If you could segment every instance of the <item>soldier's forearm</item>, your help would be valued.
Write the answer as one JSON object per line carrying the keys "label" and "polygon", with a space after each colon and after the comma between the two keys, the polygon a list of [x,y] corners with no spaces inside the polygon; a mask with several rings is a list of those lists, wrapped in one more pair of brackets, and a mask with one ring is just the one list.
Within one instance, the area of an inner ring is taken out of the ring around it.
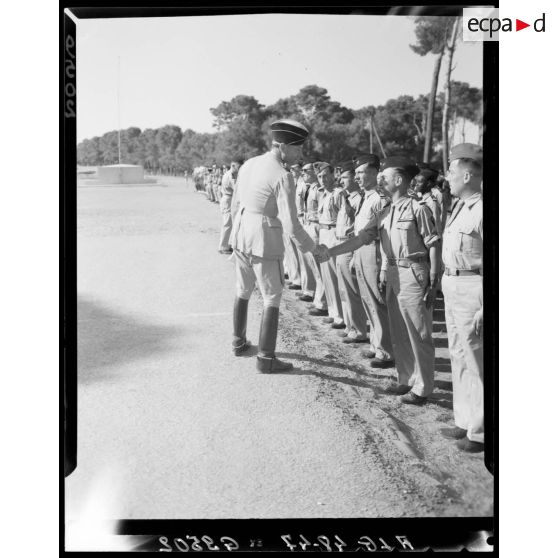
{"label": "soldier's forearm", "polygon": [[329,248],[329,252],[332,257],[347,253],[352,252],[364,245],[363,242],[359,236],[354,236],[356,237],[351,238],[336,246]]}

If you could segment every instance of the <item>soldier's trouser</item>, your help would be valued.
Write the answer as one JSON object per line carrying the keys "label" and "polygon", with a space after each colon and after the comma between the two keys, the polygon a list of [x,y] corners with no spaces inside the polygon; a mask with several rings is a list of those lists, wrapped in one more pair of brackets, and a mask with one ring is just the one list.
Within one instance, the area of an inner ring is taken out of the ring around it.
{"label": "soldier's trouser", "polygon": [[[313,297],[315,293],[316,286],[316,282],[311,268],[309,262],[309,258],[307,259],[302,251],[295,245],[296,251],[300,265],[300,276],[302,293]],[[313,254],[309,251],[309,255],[313,258]]]}
{"label": "soldier's trouser", "polygon": [[240,298],[249,300],[257,281],[259,289],[263,299],[264,306],[273,306],[278,308],[280,304],[284,282],[284,271],[282,261],[262,258],[245,254],[235,249],[234,251],[236,266],[236,295]]}
{"label": "soldier's trouser", "polygon": [[433,308],[427,309],[423,299],[425,288],[429,280],[429,266],[425,263],[413,263],[410,267],[388,266],[387,273],[387,303],[395,363],[399,383],[403,385],[412,385],[414,394],[421,396],[428,396],[434,390],[434,373],[435,351],[432,336],[432,320]]}
{"label": "soldier's trouser", "polygon": [[286,235],[283,235],[284,244],[285,250],[285,258],[287,262],[287,266],[289,278],[292,284],[301,285],[300,270],[300,264],[296,253],[296,249],[291,238]]}
{"label": "soldier's trouser", "polygon": [[222,225],[220,238],[219,249],[222,250],[230,250],[230,242],[229,242],[232,229],[232,222],[231,211],[222,213]]}
{"label": "soldier's trouser", "polygon": [[215,201],[220,202],[221,196],[220,192],[221,188],[221,186],[216,184],[214,185],[213,186],[213,196]]}
{"label": "soldier's trouser", "polygon": [[364,246],[355,251],[354,261],[358,284],[363,306],[371,326],[370,337],[370,350],[376,353],[376,357],[383,360],[391,360],[393,356],[393,350],[391,338],[387,305],[379,300],[381,296],[378,286],[378,278],[380,266],[377,243],[373,243],[368,246]]}
{"label": "soldier's trouser", "polygon": [[214,201],[213,190],[211,183],[206,186],[206,193],[207,197],[210,201]]}
{"label": "soldier's trouser", "polygon": [[[314,299],[313,304],[317,309],[323,310],[327,310],[327,305],[324,284],[322,279],[320,267],[314,256],[310,251],[302,254],[305,261],[313,276],[315,283]],[[312,239],[317,245],[319,242],[319,225],[316,223],[307,223],[303,227]]]}
{"label": "soldier's trouser", "polygon": [[[343,320],[343,313],[337,278],[336,267],[336,258],[332,257],[326,262],[320,264],[320,266],[328,308],[328,313],[335,321],[340,322]],[[335,246],[338,242],[335,235],[335,229],[323,229],[321,228],[319,232],[319,242],[329,247]]]}
{"label": "soldier's trouser", "polygon": [[483,305],[482,276],[451,276],[443,275],[442,286],[445,303],[445,313],[452,373],[453,393],[453,406],[456,426],[467,430],[467,437],[472,441],[484,443],[483,338],[477,336],[473,328],[473,318]]}
{"label": "soldier's trouser", "polygon": [[357,280],[352,274],[350,268],[350,262],[353,256],[352,252],[336,256],[336,266],[340,297],[342,302],[343,314],[344,320],[348,330],[354,329],[358,336],[367,337],[366,322],[367,318],[360,293]]}

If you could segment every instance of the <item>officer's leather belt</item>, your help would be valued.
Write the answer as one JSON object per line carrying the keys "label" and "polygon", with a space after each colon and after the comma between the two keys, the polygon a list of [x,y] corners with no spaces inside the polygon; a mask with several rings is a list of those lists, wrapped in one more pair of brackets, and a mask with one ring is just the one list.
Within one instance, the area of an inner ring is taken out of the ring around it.
{"label": "officer's leather belt", "polygon": [[452,276],[465,276],[482,275],[480,269],[465,270],[453,268],[445,267],[445,272],[444,270],[445,275]]}
{"label": "officer's leather belt", "polygon": [[320,229],[325,229],[330,230],[335,228],[336,226],[336,224],[333,224],[329,225],[320,223],[319,226]]}
{"label": "officer's leather belt", "polygon": [[425,258],[410,259],[408,258],[388,258],[388,265],[409,268],[414,263],[422,263],[427,262]]}

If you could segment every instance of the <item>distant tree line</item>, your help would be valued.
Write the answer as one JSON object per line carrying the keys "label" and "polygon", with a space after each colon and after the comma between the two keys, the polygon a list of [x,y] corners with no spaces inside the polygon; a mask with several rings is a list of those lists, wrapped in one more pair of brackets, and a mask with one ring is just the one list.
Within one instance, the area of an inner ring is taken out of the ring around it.
{"label": "distant tree line", "polygon": [[[216,131],[212,133],[200,133],[174,125],[166,125],[157,129],[131,127],[121,131],[121,163],[142,165],[147,171],[165,174],[177,174],[208,163],[228,164],[231,158],[237,155],[247,158],[263,152],[269,144],[269,124],[276,119],[292,118],[302,122],[310,129],[311,134],[304,147],[304,156],[335,162],[347,160],[356,152],[370,152],[371,143],[373,152],[381,154],[383,149],[389,155],[406,153],[421,161],[423,156],[429,100],[428,95],[420,95],[417,99],[405,94],[382,105],[352,110],[331,99],[326,89],[313,84],[302,89],[295,95],[280,100],[265,108],[253,96],[239,95],[228,101],[224,101],[211,110]],[[463,136],[467,120],[482,129],[482,91],[461,82],[452,82],[451,123],[450,132],[458,138]],[[77,160],[80,165],[107,165],[118,163],[118,132],[114,130],[97,137],[84,140],[77,145]],[[443,92],[436,101],[433,122],[433,162],[441,160]],[[369,128],[372,114],[375,132]]]}
{"label": "distant tree line", "polygon": [[[178,174],[205,164],[226,164],[235,156],[246,158],[262,153],[270,143],[269,124],[276,119],[291,118],[306,124],[312,134],[304,146],[304,156],[337,163],[349,159],[355,152],[371,152],[390,155],[404,153],[416,159],[441,164],[446,160],[449,146],[456,141],[464,141],[466,122],[477,126],[478,136],[475,140],[482,143],[482,91],[464,82],[451,81],[453,55],[459,38],[460,18],[434,17],[416,17],[415,22],[416,44],[409,47],[419,55],[435,55],[431,93],[417,97],[402,95],[381,105],[352,110],[331,99],[326,89],[315,85],[308,85],[295,94],[264,107],[254,96],[239,95],[212,108],[214,133],[200,133],[174,125],[142,130],[136,126],[121,131],[121,163],[141,164],[149,173]],[[105,165],[118,163],[118,131],[110,131],[99,137],[84,140],[77,145],[78,165]],[[443,91],[437,93],[440,69],[445,55],[448,59]]]}

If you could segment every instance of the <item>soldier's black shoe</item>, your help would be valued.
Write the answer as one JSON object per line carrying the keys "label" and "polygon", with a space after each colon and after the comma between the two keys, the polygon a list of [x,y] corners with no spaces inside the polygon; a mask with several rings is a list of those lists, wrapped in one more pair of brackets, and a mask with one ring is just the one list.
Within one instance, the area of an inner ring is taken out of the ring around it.
{"label": "soldier's black shoe", "polygon": [[274,357],[274,358],[261,357],[258,355],[256,364],[258,372],[265,373],[284,372],[293,369],[292,363],[286,362]]}
{"label": "soldier's black shoe", "polygon": [[341,341],[346,344],[357,343],[357,344],[369,342],[369,339],[365,337],[358,337],[348,336]]}
{"label": "soldier's black shoe", "polygon": [[463,438],[466,436],[467,430],[461,428],[457,426],[453,428],[443,428],[439,431],[444,438],[458,440]]}
{"label": "soldier's black shoe", "polygon": [[457,446],[459,450],[469,453],[478,453],[484,451],[484,444],[482,443],[471,441],[466,437],[457,441]]}
{"label": "soldier's black shoe", "polygon": [[288,289],[293,290],[301,290],[301,285],[295,284],[290,284],[289,286],[288,284]]}
{"label": "soldier's black shoe", "polygon": [[343,322],[335,323],[335,322],[330,326],[334,329],[344,329],[347,327],[345,323]]}
{"label": "soldier's black shoe", "polygon": [[387,360],[381,359],[374,357],[371,361],[371,367],[376,368],[389,368],[394,366],[395,365],[395,361],[391,359]]}
{"label": "soldier's black shoe", "polygon": [[237,346],[233,346],[233,352],[235,356],[239,356],[246,351],[252,346],[251,341],[247,340],[242,344]]}
{"label": "soldier's black shoe", "polygon": [[324,310],[316,308],[311,308],[308,313],[309,315],[314,316],[327,316],[327,310]]}
{"label": "soldier's black shoe", "polygon": [[327,317],[322,320],[322,323],[327,324],[332,324],[334,321],[334,319],[330,317]]}
{"label": "soldier's black shoe", "polygon": [[375,357],[375,352],[374,352],[370,350],[363,350],[359,353],[365,358],[367,358],[371,359]]}
{"label": "soldier's black shoe", "polygon": [[298,299],[303,302],[311,302],[313,301],[313,297],[309,296],[311,295],[304,294],[300,296],[299,295]]}
{"label": "soldier's black shoe", "polygon": [[400,398],[403,403],[408,404],[420,406],[425,404],[427,401],[427,397],[418,395],[411,391]]}
{"label": "soldier's black shoe", "polygon": [[386,388],[385,388],[384,392],[387,393],[397,395],[404,395],[408,393],[412,388],[412,386],[403,385],[401,384],[393,383]]}

